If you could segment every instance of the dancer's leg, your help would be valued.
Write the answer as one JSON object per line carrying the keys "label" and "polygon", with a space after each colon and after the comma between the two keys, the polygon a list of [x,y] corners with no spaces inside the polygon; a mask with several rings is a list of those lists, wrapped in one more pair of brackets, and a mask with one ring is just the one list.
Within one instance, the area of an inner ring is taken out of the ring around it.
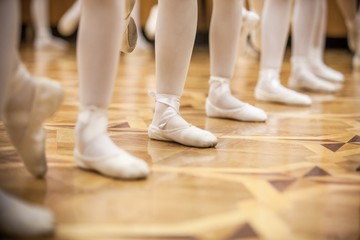
{"label": "dancer's leg", "polygon": [[[251,31],[250,39],[251,45],[257,50],[255,51],[261,52],[261,26],[259,23],[253,31]],[[250,10],[256,13],[260,18],[261,20],[264,4],[264,0],[249,0],[248,3],[249,1]]]}
{"label": "dancer's leg", "polygon": [[61,18],[59,21],[58,26],[59,31],[62,35],[67,36],[72,35],[70,34],[74,33],[78,26],[80,20],[81,12],[81,7],[80,0],[77,0],[65,13]]}
{"label": "dancer's leg", "polygon": [[149,137],[153,139],[168,141],[174,141],[186,145],[197,147],[210,147],[216,145],[217,141],[216,137],[206,131],[197,128],[188,124],[179,114],[180,98],[182,94],[189,66],[196,33],[197,13],[197,0],[159,0],[159,9],[156,30],[156,67],[157,89],[155,111],[153,121],[149,128]]}
{"label": "dancer's leg", "polygon": [[18,1],[4,0],[0,9],[1,13],[1,31],[5,31],[1,34],[0,42],[1,62],[1,91],[5,91],[1,98],[1,112],[5,127],[11,141],[28,169],[34,176],[41,177],[46,173],[45,138],[44,131],[42,128],[43,121],[54,112],[59,106],[61,102],[63,94],[62,90],[59,84],[43,79],[35,79],[28,73],[25,67],[21,65],[19,56],[17,52],[18,22],[18,11],[17,7]]}
{"label": "dancer's leg", "polygon": [[348,42],[349,48],[353,51],[357,50],[356,49],[356,22],[357,4],[358,0],[337,0],[337,3],[342,14],[344,18],[347,29],[348,35]]}
{"label": "dancer's leg", "polygon": [[314,36],[318,31],[316,22],[317,18],[312,16],[316,16],[318,3],[319,5],[321,0],[295,0],[295,8],[293,18],[293,39],[292,56],[291,60],[292,64],[292,70],[290,78],[289,85],[294,88],[303,88],[307,90],[332,92],[336,90],[336,86],[327,81],[317,77],[311,70],[310,65],[311,52]]}
{"label": "dancer's leg", "polygon": [[31,0],[31,15],[34,23],[35,33],[34,47],[39,50],[44,49],[54,49],[63,50],[67,48],[67,43],[63,40],[59,38],[53,37],[51,32],[49,16],[49,0]]}
{"label": "dancer's leg", "polygon": [[132,13],[132,17],[133,17],[137,26],[137,33],[138,37],[137,42],[136,49],[143,50],[147,50],[152,48],[152,47],[148,41],[146,39],[143,34],[141,26],[141,2],[144,0],[137,0],[135,4],[134,9]]}
{"label": "dancer's leg", "polygon": [[80,112],[76,126],[75,134],[76,138],[75,158],[78,165],[83,168],[95,170],[107,176],[118,178],[123,178],[132,179],[145,177],[148,173],[147,165],[141,160],[134,157],[117,147],[108,136],[107,131],[107,109],[110,104],[114,82],[116,75],[119,58],[120,43],[125,23],[122,10],[124,1],[112,0],[103,1],[93,0],[86,0],[81,2],[82,8],[77,51],[80,83]]}
{"label": "dancer's leg", "polygon": [[[7,132],[11,135],[23,130],[21,125],[17,125],[18,129],[9,128],[7,122],[13,120],[17,123],[23,122],[27,120],[27,113],[17,111],[15,114],[15,119],[9,119],[9,114],[11,118],[11,112],[9,112],[9,104],[15,106],[14,100],[19,103],[22,107],[25,106],[29,96],[33,95],[32,89],[26,89],[26,91],[14,92],[13,85],[13,80],[15,69],[19,63],[19,60],[16,53],[18,37],[19,0],[1,0],[0,3],[0,89],[0,120],[4,120]],[[31,206],[17,200],[0,191],[0,236],[34,237],[53,232],[54,228],[54,220],[52,215],[47,210]],[[17,90],[21,90],[26,84],[16,83]],[[29,145],[28,148],[36,149],[37,145]],[[11,96],[12,93],[19,94],[18,96]],[[16,132],[8,132],[14,129]],[[18,100],[23,98],[23,102]],[[20,112],[21,114],[16,114]]]}
{"label": "dancer's leg", "polygon": [[353,68],[358,71],[359,69],[360,71],[360,6],[357,12],[355,21],[356,31],[356,50],[353,59]]}
{"label": "dancer's leg", "polygon": [[19,29],[18,22],[19,15],[18,2],[17,0],[2,0],[0,3],[0,53],[0,120],[2,120],[3,116],[6,99],[7,94],[9,85],[12,75],[14,71],[14,67],[15,55],[17,47],[18,29]]}
{"label": "dancer's leg", "polygon": [[219,117],[228,118],[245,121],[266,121],[266,114],[261,110],[243,102],[233,97],[230,90],[229,81],[233,76],[238,54],[238,46],[240,35],[240,30],[242,15],[242,10],[243,0],[229,0],[225,1],[221,0],[214,0],[213,10],[210,31],[210,59],[211,71],[209,94],[206,103],[206,107],[207,115],[213,117]]}
{"label": "dancer's leg", "polygon": [[344,17],[347,28],[348,34],[348,44],[350,49],[355,52],[353,59],[353,66],[355,70],[360,70],[360,7],[357,6],[358,2],[357,0],[351,0],[345,1],[341,0],[337,0],[337,2],[342,13]]}
{"label": "dancer's leg", "polygon": [[281,85],[279,75],[283,60],[289,28],[291,9],[291,0],[267,0],[265,2],[261,21],[262,23],[262,50],[260,66],[260,76],[256,87],[255,96],[257,100],[276,102],[286,104],[307,105],[311,105],[311,99],[307,96],[288,89]]}
{"label": "dancer's leg", "polygon": [[317,10],[314,16],[315,26],[315,31],[313,34],[312,44],[311,49],[309,61],[311,70],[315,75],[326,80],[337,82],[344,82],[344,75],[338,71],[335,70],[325,65],[323,57],[324,55],[326,35],[327,15],[327,0],[316,0],[318,1],[313,1],[314,7]]}

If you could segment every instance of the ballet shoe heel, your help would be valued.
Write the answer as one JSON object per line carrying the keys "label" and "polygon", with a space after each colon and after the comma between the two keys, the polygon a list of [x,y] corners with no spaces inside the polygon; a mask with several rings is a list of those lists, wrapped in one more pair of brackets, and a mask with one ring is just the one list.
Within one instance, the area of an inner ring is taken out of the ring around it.
{"label": "ballet shoe heel", "polygon": [[161,141],[169,141],[169,139],[164,137],[160,132],[159,134],[159,129],[156,127],[152,125],[150,125],[148,131],[148,135],[150,139]]}

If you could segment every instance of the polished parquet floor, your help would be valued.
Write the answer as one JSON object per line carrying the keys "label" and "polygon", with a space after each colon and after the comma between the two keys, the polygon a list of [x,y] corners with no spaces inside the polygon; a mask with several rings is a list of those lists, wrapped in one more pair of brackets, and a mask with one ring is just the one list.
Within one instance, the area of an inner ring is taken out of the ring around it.
{"label": "polished parquet floor", "polygon": [[[205,117],[204,106],[207,93],[209,70],[208,50],[199,48],[194,53],[181,107],[182,115],[191,123],[214,133],[220,139],[216,148],[198,149],[147,139],[147,129],[152,117],[153,99],[146,94],[150,90],[155,90],[154,52],[138,52],[122,56],[112,104],[109,111],[109,132],[116,143],[133,154],[146,160],[153,171],[147,180],[133,182],[113,180],[75,167],[72,154],[74,143],[74,124],[78,108],[78,79],[74,46],[66,52],[34,52],[30,46],[24,44],[20,49],[24,63],[34,75],[45,75],[61,82],[66,92],[66,97],[63,105],[56,115],[47,121],[47,153],[49,170],[45,179],[34,179],[27,173],[5,134],[4,127],[0,123],[0,188],[28,202],[43,205],[53,210],[57,219],[57,231],[53,239],[242,239],[360,239],[360,172],[356,172],[356,167],[360,165],[360,72],[351,72],[351,54],[345,50],[328,50],[324,58],[329,65],[343,72],[347,79],[344,87],[337,95],[311,94],[315,103],[310,107],[294,107],[254,101],[253,92],[258,73],[258,60],[239,56],[237,71],[232,83],[234,95],[265,110],[269,116],[267,123],[250,123]],[[283,68],[282,78],[286,81],[290,68],[288,55]]]}

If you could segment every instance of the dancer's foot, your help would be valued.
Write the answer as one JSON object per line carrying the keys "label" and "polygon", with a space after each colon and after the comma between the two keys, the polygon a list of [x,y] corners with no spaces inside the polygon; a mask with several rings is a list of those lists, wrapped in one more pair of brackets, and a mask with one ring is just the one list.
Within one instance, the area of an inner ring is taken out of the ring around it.
{"label": "dancer's foot", "polygon": [[315,74],[311,72],[309,65],[304,59],[300,58],[292,58],[291,63],[292,61],[292,69],[291,74],[289,80],[289,86],[294,89],[302,89],[310,91],[317,92],[334,93],[341,89],[341,85],[319,78]]}
{"label": "dancer's foot", "polygon": [[0,192],[0,236],[19,237],[36,237],[47,236],[53,234],[55,226],[55,220],[52,213],[48,210],[40,207],[31,205],[24,202],[8,195],[1,191]]}
{"label": "dancer's foot", "polygon": [[251,105],[243,102],[232,96],[230,88],[228,79],[217,77],[211,77],[209,82],[210,84],[209,93],[208,97],[206,101],[206,110],[207,116],[212,117],[225,118],[237,120],[242,121],[266,121],[267,117],[266,113],[262,110]]}
{"label": "dancer's foot", "polygon": [[45,78],[36,78],[30,75],[24,66],[20,65],[10,87],[10,91],[8,95],[4,115],[4,121],[6,130],[11,140],[17,151],[30,173],[37,177],[41,177],[45,174],[47,169],[46,165],[45,146],[45,132],[42,125],[46,118],[50,117],[60,106],[63,99],[63,90],[59,83]]}
{"label": "dancer's foot", "polygon": [[116,146],[107,134],[107,121],[106,110],[91,106],[81,109],[76,126],[75,132],[76,144],[74,152],[76,164],[81,168],[98,172],[106,176],[121,179],[137,179],[146,178],[149,173],[149,169],[147,165],[144,161],[133,156]]}
{"label": "dancer's foot", "polygon": [[172,95],[162,94],[154,94],[156,100],[156,104],[155,109],[154,118],[149,128],[148,133],[150,138],[157,140],[175,142],[188,146],[201,148],[214,147],[217,143],[217,138],[211,133],[191,125],[184,120],[180,115],[179,111],[180,103],[179,104],[180,97]]}
{"label": "dancer's foot", "polygon": [[344,82],[345,78],[343,74],[340,72],[335,70],[324,64],[324,62],[320,60],[313,60],[309,65],[311,72],[315,74],[318,77],[323,79],[328,80],[335,83],[340,83]]}
{"label": "dancer's foot", "polygon": [[284,104],[293,105],[302,105],[307,106],[312,104],[312,99],[308,96],[289,89],[281,85],[278,71],[270,69],[260,71],[260,77],[257,84],[255,92],[255,98],[262,101],[273,102]]}
{"label": "dancer's foot", "polygon": [[60,50],[62,51],[67,49],[68,47],[68,43],[64,40],[63,39],[51,36],[52,37],[42,37],[35,39],[34,44],[34,48],[37,50]]}

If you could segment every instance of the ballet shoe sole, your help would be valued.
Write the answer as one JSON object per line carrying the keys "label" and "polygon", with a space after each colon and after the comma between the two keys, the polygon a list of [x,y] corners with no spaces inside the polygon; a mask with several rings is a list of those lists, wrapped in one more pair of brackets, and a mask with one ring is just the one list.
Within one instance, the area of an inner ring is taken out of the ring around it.
{"label": "ballet shoe sole", "polygon": [[124,33],[123,35],[121,47],[120,46],[120,51],[124,53],[131,53],[136,47],[138,38],[137,29],[136,23],[132,17],[130,17]]}
{"label": "ballet shoe sole", "polygon": [[125,30],[123,34],[122,41],[120,48],[120,51],[124,53],[130,53],[135,49],[137,42],[138,36],[137,31],[137,27],[135,21],[131,16],[131,14],[134,8],[136,1],[134,0],[126,0],[125,5],[125,26],[126,26]]}

